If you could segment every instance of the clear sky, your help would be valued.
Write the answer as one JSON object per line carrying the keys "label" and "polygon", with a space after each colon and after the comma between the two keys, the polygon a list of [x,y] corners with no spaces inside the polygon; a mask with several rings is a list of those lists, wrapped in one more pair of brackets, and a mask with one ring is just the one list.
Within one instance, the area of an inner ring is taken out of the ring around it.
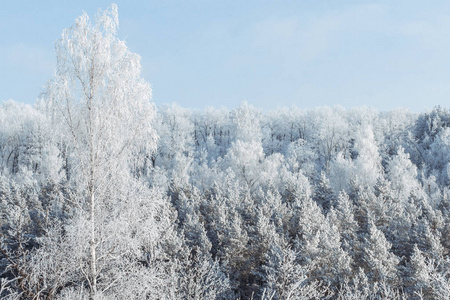
{"label": "clear sky", "polygon": [[[219,106],[235,107],[244,100],[255,106],[266,110],[281,106],[314,107],[328,105],[341,105],[345,107],[368,106],[384,110],[403,107],[416,111],[423,111],[437,105],[450,107],[450,1],[389,0],[381,1],[309,0],[278,1],[170,0],[132,1],[118,0],[119,16],[119,37],[126,40],[129,48],[142,56],[143,76],[153,86],[153,101],[157,104],[175,102],[184,107],[201,108],[208,106]],[[97,10],[107,8],[111,1],[69,1],[63,0],[41,1],[2,0],[0,6],[0,100],[13,99],[20,102],[33,103],[43,89],[42,87],[52,75],[55,64],[54,42],[59,38],[63,29],[72,26],[75,18],[85,11],[94,19]]]}

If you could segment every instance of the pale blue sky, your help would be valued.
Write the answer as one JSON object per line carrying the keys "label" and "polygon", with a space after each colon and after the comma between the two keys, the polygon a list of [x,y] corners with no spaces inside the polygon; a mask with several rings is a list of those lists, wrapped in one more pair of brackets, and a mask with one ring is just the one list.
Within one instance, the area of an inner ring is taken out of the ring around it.
{"label": "pale blue sky", "polygon": [[[364,105],[386,110],[398,107],[407,107],[414,111],[423,111],[437,105],[450,106],[450,1],[387,0],[383,1],[306,0],[288,1],[187,1],[133,1],[119,0],[119,36],[127,41],[129,48],[142,56],[143,76],[153,87],[153,101],[158,104],[175,102],[185,107],[200,108],[207,106],[220,106],[235,107],[244,100],[255,106],[266,110],[281,106],[313,107],[327,105],[341,105],[351,107]],[[106,9],[112,1],[37,1],[3,0],[0,5],[0,100],[13,99],[20,102],[33,103],[52,74],[55,64],[54,44],[64,28],[70,27],[84,9],[93,19],[99,8]]]}

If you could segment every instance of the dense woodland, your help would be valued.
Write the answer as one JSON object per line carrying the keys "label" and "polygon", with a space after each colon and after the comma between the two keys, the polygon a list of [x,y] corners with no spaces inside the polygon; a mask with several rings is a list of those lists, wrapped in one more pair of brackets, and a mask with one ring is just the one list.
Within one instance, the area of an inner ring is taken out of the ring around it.
{"label": "dense woodland", "polygon": [[113,5],[91,22],[86,14],[80,16],[72,27],[64,31],[56,46],[57,68],[39,100],[32,106],[9,100],[0,105],[0,297],[7,299],[386,299],[450,299],[450,109],[442,107],[418,114],[401,109],[382,113],[370,108],[345,109],[338,107],[276,109],[265,113],[245,102],[235,109],[190,110],[174,105],[155,107],[150,101],[152,88],[140,76],[140,57],[129,51],[125,43],[117,38],[117,7]]}

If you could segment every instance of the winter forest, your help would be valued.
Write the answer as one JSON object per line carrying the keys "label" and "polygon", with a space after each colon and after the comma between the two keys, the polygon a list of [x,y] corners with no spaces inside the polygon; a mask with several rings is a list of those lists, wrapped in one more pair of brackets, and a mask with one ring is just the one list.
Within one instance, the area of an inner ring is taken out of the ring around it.
{"label": "winter forest", "polygon": [[390,299],[450,299],[450,109],[442,107],[418,114],[401,109],[381,112],[368,108],[324,107],[306,110],[295,107],[264,112],[244,102],[237,108],[192,110],[173,105],[156,106],[151,103],[151,87],[140,75],[140,56],[129,51],[125,42],[117,38],[118,18],[117,8],[114,4],[91,21],[85,13],[72,26],[65,30],[56,44],[57,69],[34,106],[5,100],[0,107],[0,299]]}

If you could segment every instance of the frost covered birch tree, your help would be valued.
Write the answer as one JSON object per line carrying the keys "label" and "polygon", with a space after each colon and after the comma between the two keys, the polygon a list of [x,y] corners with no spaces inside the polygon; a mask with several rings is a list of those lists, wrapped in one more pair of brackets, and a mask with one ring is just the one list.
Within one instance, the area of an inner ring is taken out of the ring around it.
{"label": "frost covered birch tree", "polygon": [[[117,37],[118,19],[117,6],[113,4],[108,10],[98,13],[95,24],[92,23],[86,13],[76,19],[75,23],[71,28],[64,30],[56,45],[57,59],[57,67],[55,77],[49,82],[45,96],[46,103],[53,115],[54,124],[62,124],[61,133],[72,147],[73,164],[69,170],[72,181],[79,193],[77,200],[88,221],[89,265],[83,270],[89,287],[91,300],[96,295],[98,287],[97,279],[100,273],[99,260],[113,250],[114,244],[105,249],[101,243],[105,243],[101,227],[105,225],[108,202],[113,200],[114,192],[126,183],[125,179],[129,173],[131,156],[142,148],[152,151],[156,144],[156,134],[152,129],[152,120],[155,114],[154,106],[149,102],[151,95],[151,86],[140,77],[140,57],[129,51],[125,43]],[[98,253],[101,248],[107,253]]]}

